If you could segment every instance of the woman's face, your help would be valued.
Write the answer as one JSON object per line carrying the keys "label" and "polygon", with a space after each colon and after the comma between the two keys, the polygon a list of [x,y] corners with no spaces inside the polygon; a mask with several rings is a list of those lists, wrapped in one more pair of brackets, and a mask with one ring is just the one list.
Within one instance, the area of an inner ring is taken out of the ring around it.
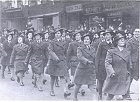
{"label": "woman's face", "polygon": [[134,33],[133,33],[135,38],[139,38],[140,36],[140,29],[135,29]]}
{"label": "woman's face", "polygon": [[75,38],[77,41],[81,40],[81,34],[79,33],[77,34],[76,34]]}
{"label": "woman's face", "polygon": [[45,39],[48,39],[49,35],[47,32],[45,35]]}
{"label": "woman's face", "polygon": [[84,43],[85,45],[89,45],[91,41],[90,40],[89,36],[86,36],[84,39]]}
{"label": "woman's face", "polygon": [[23,38],[21,37],[18,38],[18,43],[23,43]]}
{"label": "woman's face", "polygon": [[95,33],[94,38],[99,38],[98,34],[96,34]]}
{"label": "woman's face", "polygon": [[131,38],[132,36],[132,34],[130,32],[128,35],[128,38]]}
{"label": "woman's face", "polygon": [[57,33],[56,31],[55,38],[57,38],[57,39],[61,37],[61,32],[59,30]]}
{"label": "woman's face", "polygon": [[112,36],[110,35],[112,34],[108,33],[105,35],[105,39],[108,40],[110,40]]}
{"label": "woman's face", "polygon": [[32,38],[32,33],[29,33],[28,36],[28,38]]}
{"label": "woman's face", "polygon": [[122,39],[118,40],[118,46],[122,47],[125,46],[125,39],[124,38],[120,38]]}
{"label": "woman's face", "polygon": [[12,35],[9,35],[7,39],[10,40],[12,40]]}

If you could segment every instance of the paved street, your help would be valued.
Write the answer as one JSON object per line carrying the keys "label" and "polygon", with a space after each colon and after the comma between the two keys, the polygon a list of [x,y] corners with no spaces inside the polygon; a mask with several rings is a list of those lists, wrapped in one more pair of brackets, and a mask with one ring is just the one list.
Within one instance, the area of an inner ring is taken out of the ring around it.
{"label": "paved street", "polygon": [[[50,83],[49,85],[50,80],[49,76],[46,75],[47,80],[48,78],[46,85],[43,86],[44,90],[43,92],[40,92],[36,89],[38,88],[34,88],[31,82],[32,81],[31,78],[31,71],[30,74],[26,74],[24,81],[25,86],[24,87],[20,86],[19,85],[18,83],[14,81],[14,82],[10,80],[10,76],[11,75],[7,74],[7,70],[6,72],[6,76],[5,74],[6,79],[1,79],[0,77],[0,100],[53,100],[57,101],[56,100],[60,101],[61,100],[66,100],[63,97],[63,84],[60,80],[59,84],[60,82],[60,87],[55,87],[55,92],[56,96],[54,97],[53,97],[49,95],[50,87]],[[133,82],[131,88],[131,96],[133,100],[138,100],[138,95],[139,97],[138,92],[139,92],[138,89],[138,82],[134,81]],[[83,101],[86,100],[91,100],[89,101],[93,100],[91,96],[92,96],[92,94],[88,88],[86,87],[88,86],[83,86],[83,87],[86,91],[86,92],[85,96],[81,96],[79,93],[78,98],[78,99]],[[70,91],[72,94],[68,99],[68,100],[72,100],[73,98],[73,93],[74,89],[73,87]]]}

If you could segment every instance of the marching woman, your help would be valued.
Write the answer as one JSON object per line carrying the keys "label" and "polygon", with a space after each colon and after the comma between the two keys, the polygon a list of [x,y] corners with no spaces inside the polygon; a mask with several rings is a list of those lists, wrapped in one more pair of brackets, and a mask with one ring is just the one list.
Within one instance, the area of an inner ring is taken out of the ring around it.
{"label": "marching woman", "polygon": [[[12,38],[13,40],[13,35],[12,34],[8,34],[6,37],[6,39],[3,43],[3,48],[7,54],[7,56],[2,56],[1,60],[2,70],[2,78],[5,78],[4,72],[5,72],[6,67],[8,67],[8,71],[10,71],[10,66],[9,68],[10,63],[10,59],[14,44]],[[15,79],[14,78],[13,71],[14,71],[12,67],[11,69],[11,80],[14,81]]]}
{"label": "marching woman", "polygon": [[[27,38],[25,38],[25,44],[27,44],[28,46],[31,46],[32,43],[33,43],[33,35],[34,35],[34,32],[30,31],[26,33],[27,34]],[[34,73],[33,70],[32,70],[32,79],[34,79]],[[26,72],[28,74],[29,72],[28,71]],[[30,61],[29,62],[30,63]],[[29,65],[31,65],[29,64]],[[29,70],[29,68],[28,69]],[[28,67],[29,67],[29,66]],[[32,68],[31,69],[32,69]]]}
{"label": "marching woman", "polygon": [[81,86],[84,85],[88,85],[89,89],[93,92],[93,95],[94,99],[97,99],[96,90],[96,76],[95,61],[95,52],[96,54],[95,47],[94,49],[91,45],[92,39],[90,35],[84,35],[82,38],[84,45],[80,47],[78,47],[77,51],[77,55],[79,62],[79,63],[76,70],[74,78],[75,87],[74,96],[74,100],[77,101],[78,99],[77,100],[77,95]]}
{"label": "marching woman", "polygon": [[50,95],[53,96],[55,96],[54,90],[54,86],[55,80],[56,80],[58,76],[63,77],[64,77],[65,81],[64,93],[64,97],[66,98],[68,98],[66,97],[71,95],[71,93],[69,93],[67,88],[68,86],[68,82],[70,82],[68,74],[68,70],[67,66],[65,53],[66,51],[66,42],[61,40],[62,32],[61,34],[60,30],[57,30],[55,33],[55,38],[51,41],[48,49],[49,51],[49,56],[50,54],[49,60],[47,66],[46,74],[49,74],[51,78],[51,83],[50,81],[51,87]]}
{"label": "marching woman", "polygon": [[27,56],[25,60],[25,63],[28,64],[30,58],[31,62],[31,64],[30,62],[33,71],[35,75],[34,81],[33,83],[36,88],[36,85],[39,91],[43,91],[42,86],[42,82],[44,74],[44,70],[46,63],[45,65],[46,58],[47,50],[45,46],[44,42],[40,41],[43,39],[41,37],[42,33],[39,33],[35,34],[35,40],[31,45],[27,54]]}
{"label": "marching woman", "polygon": [[[43,41],[45,45],[46,49],[48,49],[50,42],[49,36],[49,32],[46,30],[47,31],[43,32],[43,34],[44,32]],[[47,66],[49,56],[49,52],[45,52],[48,53],[46,55],[46,59],[45,64],[46,62],[45,66]],[[43,84],[45,84],[47,80],[48,79],[44,77],[43,82]]]}
{"label": "marching woman", "polygon": [[69,84],[68,88],[70,88],[74,86],[73,78],[75,73],[75,71],[79,62],[78,63],[77,52],[77,48],[83,45],[83,43],[81,39],[81,33],[80,32],[76,32],[73,37],[74,41],[70,43],[67,51],[67,60],[68,66],[71,72],[72,79],[71,80],[71,84]]}
{"label": "marching woman", "polygon": [[24,37],[20,36],[18,38],[18,44],[16,44],[13,48],[13,49],[10,60],[10,65],[13,66],[14,64],[15,71],[17,78],[17,82],[20,83],[20,86],[24,86],[23,79],[24,74],[27,70],[28,69],[24,62],[28,51],[29,47],[28,45],[24,44]]}
{"label": "marching woman", "polygon": [[96,52],[96,56],[95,65],[97,70],[96,71],[96,76],[98,84],[97,85],[98,92],[99,94],[98,99],[101,100],[102,100],[102,90],[104,83],[104,82],[106,78],[106,73],[105,64],[105,60],[108,49],[112,48],[113,47],[112,38],[112,32],[110,32],[106,31],[103,35],[105,39],[105,41],[99,43],[99,45]]}
{"label": "marching woman", "polygon": [[117,34],[114,38],[114,42],[113,40],[114,46],[116,48],[113,48],[109,50],[108,50],[105,61],[105,66],[107,74],[107,77],[104,84],[103,91],[103,92],[108,94],[107,99],[108,100],[112,100],[115,95],[124,95],[126,94],[129,87],[130,81],[130,71],[132,68],[132,64],[131,60],[130,51],[127,51],[129,50],[125,48],[125,41],[126,43],[124,36],[120,35],[122,34]]}

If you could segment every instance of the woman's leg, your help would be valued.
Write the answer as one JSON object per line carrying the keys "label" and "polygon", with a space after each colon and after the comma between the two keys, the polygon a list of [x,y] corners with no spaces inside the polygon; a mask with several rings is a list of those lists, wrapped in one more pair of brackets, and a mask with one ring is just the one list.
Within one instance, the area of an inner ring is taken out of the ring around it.
{"label": "woman's leg", "polygon": [[70,77],[68,72],[64,77],[65,80],[64,81],[65,85],[64,83],[65,87],[64,85],[64,98],[66,98],[72,94],[70,93],[68,87],[70,83]]}
{"label": "woman's leg", "polygon": [[15,72],[14,67],[9,67],[11,71],[11,80],[14,81],[15,81]]}
{"label": "woman's leg", "polygon": [[91,84],[92,85],[88,85],[89,88],[93,95],[93,100],[98,100],[98,94],[96,88],[96,86]]}
{"label": "woman's leg", "polygon": [[58,81],[58,75],[55,80],[55,86],[58,87],[59,87],[59,82],[58,84],[59,79]]}
{"label": "woman's leg", "polygon": [[50,75],[51,79],[50,83],[51,87],[51,91],[50,94],[51,96],[55,96],[54,91],[54,85],[56,78],[56,76]]}
{"label": "woman's leg", "polygon": [[1,75],[2,79],[5,79],[5,75],[4,74],[6,67],[5,65],[2,65],[2,70]]}
{"label": "woman's leg", "polygon": [[77,97],[77,95],[81,86],[81,84],[75,84],[74,96],[74,100],[78,100]]}
{"label": "woman's leg", "polygon": [[112,100],[114,97],[114,95],[112,94],[108,94],[106,101],[107,100]]}
{"label": "woman's leg", "polygon": [[37,82],[37,86],[39,91],[43,91],[42,86],[43,85],[42,81],[43,75],[41,74],[36,74]]}
{"label": "woman's leg", "polygon": [[98,80],[98,91],[99,95],[98,98],[100,100],[102,100],[102,90],[104,82],[104,80]]}
{"label": "woman's leg", "polygon": [[23,82],[23,78],[24,72],[22,71],[21,70],[18,74],[18,76],[20,80],[20,86],[24,86]]}

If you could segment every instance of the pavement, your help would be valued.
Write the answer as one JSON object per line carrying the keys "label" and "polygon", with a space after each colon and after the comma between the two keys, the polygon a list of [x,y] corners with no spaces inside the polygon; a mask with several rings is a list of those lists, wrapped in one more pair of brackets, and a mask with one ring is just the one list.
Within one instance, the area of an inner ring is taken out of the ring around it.
{"label": "pavement", "polygon": [[[50,77],[47,75],[45,75],[45,77],[47,80],[46,84],[42,86],[44,91],[41,92],[37,90],[39,89],[33,87],[31,75],[32,75],[30,70],[29,73],[30,74],[25,74],[24,81],[25,86],[19,86],[19,85],[16,81],[12,81],[10,80],[10,76],[6,69],[5,75],[5,79],[2,79],[0,76],[0,100],[5,100],[5,101],[9,100],[13,101],[17,100],[28,101],[43,101],[47,100],[48,101],[52,101],[73,100],[74,90],[74,88],[71,88],[69,91],[72,93],[71,96],[68,97],[68,99],[64,99],[63,95],[64,85],[63,81],[59,81],[60,87],[55,87],[55,95],[57,96],[50,96]],[[139,99],[139,82],[134,80],[132,83],[130,91],[131,92],[130,96],[131,95],[132,100],[138,101]],[[85,89],[86,93],[85,96],[80,96],[82,95],[78,94],[78,100],[83,101],[90,101],[94,100],[91,92],[85,84],[82,88]],[[104,96],[104,100],[105,98],[107,96]]]}

